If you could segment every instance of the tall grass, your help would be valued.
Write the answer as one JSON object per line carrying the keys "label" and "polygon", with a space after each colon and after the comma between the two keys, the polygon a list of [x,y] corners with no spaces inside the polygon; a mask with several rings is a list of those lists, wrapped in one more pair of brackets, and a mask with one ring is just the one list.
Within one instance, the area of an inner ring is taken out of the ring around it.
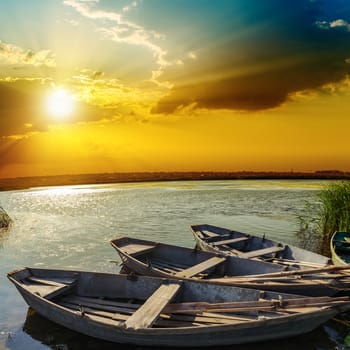
{"label": "tall grass", "polygon": [[12,220],[11,219],[4,209],[0,206],[0,231],[4,229],[10,228],[9,227],[10,225]]}
{"label": "tall grass", "polygon": [[320,233],[319,225],[320,219],[320,211],[321,205],[316,195],[313,200],[305,201],[303,209],[297,217],[299,224],[299,229],[296,235],[299,240],[299,244],[302,248],[316,252],[321,253],[323,249],[323,241],[322,236]]}
{"label": "tall grass", "polygon": [[316,251],[325,255],[330,255],[330,250],[329,245],[331,237],[335,231],[350,231],[350,181],[341,181],[327,184],[316,196],[312,202],[307,202],[302,213],[298,217],[300,228],[298,234],[301,244],[304,248]]}
{"label": "tall grass", "polygon": [[323,250],[327,251],[332,234],[336,231],[350,231],[350,181],[342,181],[340,182],[330,183],[320,192],[319,199],[321,204],[319,216],[319,229],[323,239]]}

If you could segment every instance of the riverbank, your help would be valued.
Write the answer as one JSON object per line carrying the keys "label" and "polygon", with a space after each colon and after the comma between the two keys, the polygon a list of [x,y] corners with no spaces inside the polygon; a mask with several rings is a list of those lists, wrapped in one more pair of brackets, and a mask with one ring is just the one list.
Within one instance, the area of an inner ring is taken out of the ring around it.
{"label": "riverbank", "polygon": [[25,189],[33,187],[72,185],[101,184],[114,183],[137,182],[168,181],[208,180],[233,180],[237,179],[241,180],[248,179],[278,179],[305,180],[309,179],[320,180],[350,180],[350,172],[345,172],[334,170],[329,171],[303,172],[252,172],[248,171],[236,172],[148,172],[126,173],[112,173],[68,175],[46,176],[6,178],[0,178],[0,191]]}

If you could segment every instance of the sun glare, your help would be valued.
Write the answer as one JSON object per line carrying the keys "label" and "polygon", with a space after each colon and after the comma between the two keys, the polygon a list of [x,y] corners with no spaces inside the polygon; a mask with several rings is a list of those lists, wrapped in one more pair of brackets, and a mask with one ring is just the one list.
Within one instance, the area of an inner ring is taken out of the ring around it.
{"label": "sun glare", "polygon": [[70,116],[74,112],[75,106],[75,102],[72,95],[66,90],[62,89],[57,89],[49,95],[46,101],[46,108],[49,114],[54,117],[59,118],[65,118]]}

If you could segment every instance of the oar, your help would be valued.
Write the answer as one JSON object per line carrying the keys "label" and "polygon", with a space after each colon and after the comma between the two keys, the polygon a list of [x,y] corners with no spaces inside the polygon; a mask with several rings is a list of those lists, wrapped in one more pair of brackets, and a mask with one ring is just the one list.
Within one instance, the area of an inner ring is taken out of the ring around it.
{"label": "oar", "polygon": [[329,266],[329,265],[317,263],[313,263],[309,262],[292,260],[275,258],[271,260],[272,263],[276,263],[288,265],[295,265],[311,267],[320,268],[324,267]]}
{"label": "oar", "polygon": [[[250,278],[256,278],[273,277],[292,276],[299,275],[312,274],[337,271],[350,270],[350,265],[348,266],[335,266],[331,265],[333,266],[328,266],[321,268],[317,268],[301,270],[286,271],[271,273],[256,275],[249,275]],[[239,276],[235,277],[239,279]]]}
{"label": "oar", "polygon": [[291,299],[284,299],[282,298],[278,299],[251,301],[222,302],[220,303],[194,302],[168,304],[163,312],[168,313],[183,313],[192,314],[203,312],[235,312],[273,310],[279,308],[299,308],[315,306],[320,307],[342,304],[350,302],[349,297],[315,297],[311,298],[307,297]]}

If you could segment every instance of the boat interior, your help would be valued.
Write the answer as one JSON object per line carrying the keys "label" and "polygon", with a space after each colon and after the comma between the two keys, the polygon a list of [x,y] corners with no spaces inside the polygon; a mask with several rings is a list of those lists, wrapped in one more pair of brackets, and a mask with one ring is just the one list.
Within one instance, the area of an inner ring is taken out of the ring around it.
{"label": "boat interior", "polygon": [[206,224],[201,225],[192,225],[191,228],[198,241],[202,241],[207,245],[211,247],[211,250],[250,259],[258,259],[270,262],[302,267],[317,267],[324,266],[330,263],[330,259],[314,253],[295,247],[291,248],[289,245],[276,242],[266,238],[264,234],[262,237],[254,236],[232,230]]}
{"label": "boat interior", "polygon": [[126,237],[122,237],[111,241],[113,247],[123,254],[129,255],[144,265],[156,270],[161,273],[168,274],[178,277],[188,278],[193,277],[201,279],[214,278],[218,278],[228,276],[239,276],[269,273],[284,271],[290,267],[252,259],[250,260],[234,256],[230,256],[188,248],[142,240]]}
{"label": "boat interior", "polygon": [[209,326],[244,323],[325,309],[335,305],[341,305],[349,302],[348,297],[329,298],[331,297],[309,298],[278,293],[198,283],[157,278],[106,274],[86,272],[63,271],[25,268],[8,274],[9,279],[13,281],[18,289],[23,289],[41,299],[48,299],[50,304],[61,310],[71,312],[80,317],[86,317],[104,324],[121,326],[127,329],[154,328],[202,327]]}

